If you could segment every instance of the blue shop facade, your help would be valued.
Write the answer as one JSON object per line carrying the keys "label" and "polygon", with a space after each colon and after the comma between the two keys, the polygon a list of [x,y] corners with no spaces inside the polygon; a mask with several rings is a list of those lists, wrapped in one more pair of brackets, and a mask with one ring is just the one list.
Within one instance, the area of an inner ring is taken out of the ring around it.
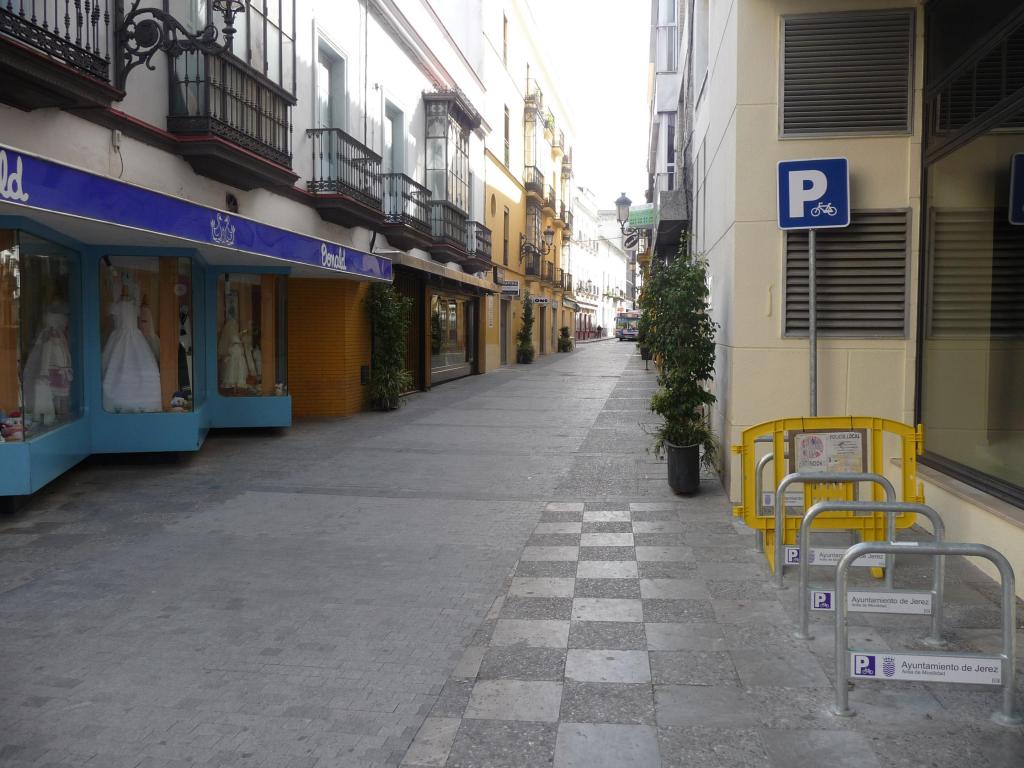
{"label": "blue shop facade", "polygon": [[74,168],[0,145],[0,497],[31,494],[94,453],[183,452],[199,450],[210,428],[281,427],[291,425],[292,405],[287,379],[287,289],[290,276],[392,281],[391,260]]}

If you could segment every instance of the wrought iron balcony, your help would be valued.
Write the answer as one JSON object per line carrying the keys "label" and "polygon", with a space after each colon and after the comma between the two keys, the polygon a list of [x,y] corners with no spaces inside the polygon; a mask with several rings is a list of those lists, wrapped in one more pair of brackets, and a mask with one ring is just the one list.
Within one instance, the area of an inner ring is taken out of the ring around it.
{"label": "wrought iron balcony", "polygon": [[81,0],[75,2],[51,0],[7,0],[0,5],[0,100],[25,110],[46,107],[84,107],[107,106],[124,95],[110,85],[111,43],[113,36],[109,1]]}
{"label": "wrought iron balcony", "polygon": [[546,213],[553,216],[555,213],[557,205],[556,200],[555,190],[553,185],[547,184],[544,189],[543,206]]}
{"label": "wrought iron balcony", "polygon": [[552,141],[552,150],[557,154],[562,154],[564,147],[564,131],[561,129],[555,129]]}
{"label": "wrought iron balcony", "polygon": [[575,292],[575,285],[573,281],[573,277],[572,273],[566,272],[563,275],[563,287],[567,295],[573,295]]}
{"label": "wrought iron balcony", "polygon": [[524,257],[524,262],[525,274],[528,276],[540,277],[542,274],[542,258],[540,254],[536,252],[527,252]]}
{"label": "wrought iron balcony", "polygon": [[554,283],[554,263],[545,261],[542,266],[543,271],[541,277],[544,282]]}
{"label": "wrought iron balcony", "polygon": [[573,228],[573,219],[574,219],[572,211],[568,209],[564,209],[563,220],[565,224],[565,231],[571,233]]}
{"label": "wrought iron balcony", "polygon": [[527,192],[532,192],[540,196],[544,196],[544,175],[537,166],[531,165],[526,165],[524,172],[524,184]]}
{"label": "wrought iron balcony", "polygon": [[468,233],[468,225],[466,213],[453,204],[445,200],[432,200],[430,203],[431,227],[435,245],[451,248],[463,253],[467,253]]}
{"label": "wrought iron balcony", "polygon": [[539,111],[543,108],[543,94],[535,78],[528,78],[525,98],[525,102],[528,107],[533,109]]}
{"label": "wrought iron balcony", "polygon": [[492,254],[492,235],[491,230],[480,223],[473,221],[469,221],[467,227],[468,234],[467,241],[468,249],[469,253],[475,255],[479,258],[489,262]]}
{"label": "wrought iron balcony", "polygon": [[554,271],[554,279],[555,287],[558,288],[564,289],[564,272],[562,268],[556,267]]}
{"label": "wrought iron balcony", "polygon": [[384,231],[393,246],[404,249],[413,248],[429,248],[433,241],[431,225],[430,207],[431,193],[427,188],[406,175],[398,173],[391,173],[382,175],[384,190],[383,210],[384,214]]}
{"label": "wrought iron balcony", "polygon": [[339,194],[346,195],[374,208],[381,208],[383,199],[383,175],[381,171],[382,158],[360,142],[338,128],[307,129],[307,135],[313,138],[313,179],[308,182],[309,191],[318,194]]}
{"label": "wrought iron balcony", "polygon": [[171,133],[189,137],[189,141],[181,142],[179,150],[197,172],[244,189],[293,183],[297,177],[291,170],[291,133],[290,110],[296,98],[230,53],[214,55],[190,51],[175,58],[170,73],[169,113],[166,128]]}

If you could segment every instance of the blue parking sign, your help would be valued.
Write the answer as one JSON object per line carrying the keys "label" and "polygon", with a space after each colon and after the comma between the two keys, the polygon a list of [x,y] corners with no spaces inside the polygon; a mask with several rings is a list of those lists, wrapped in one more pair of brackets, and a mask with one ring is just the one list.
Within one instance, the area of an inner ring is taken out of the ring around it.
{"label": "blue parking sign", "polygon": [[778,225],[781,230],[839,228],[850,225],[849,164],[847,158],[820,158],[808,160],[782,161],[778,163]]}
{"label": "blue parking sign", "polygon": [[1014,225],[1024,225],[1024,152],[1012,155],[1011,166],[1009,212],[1009,224]]}

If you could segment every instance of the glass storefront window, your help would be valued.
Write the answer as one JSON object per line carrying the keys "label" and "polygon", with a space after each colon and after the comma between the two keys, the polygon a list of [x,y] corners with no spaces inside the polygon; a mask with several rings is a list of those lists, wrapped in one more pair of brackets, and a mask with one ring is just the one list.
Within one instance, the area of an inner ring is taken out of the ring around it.
{"label": "glass storefront window", "polygon": [[165,257],[105,256],[100,265],[100,309],[102,393],[104,410],[115,413],[185,412],[193,409],[192,297],[191,260],[182,258]]}
{"label": "glass storefront window", "polygon": [[432,381],[437,382],[473,373],[475,360],[476,300],[457,296],[433,295],[431,299],[431,361]]}
{"label": "glass storefront window", "polygon": [[76,320],[78,297],[77,257],[73,252],[48,241],[20,232],[0,229],[0,438],[5,442],[16,442],[36,437],[81,416],[81,384],[78,369],[79,330]]}
{"label": "glass storefront window", "polygon": [[266,274],[225,273],[218,278],[217,331],[218,389],[223,396],[282,396],[287,394],[285,331],[285,278]]}
{"label": "glass storefront window", "polygon": [[1011,161],[1014,154],[1024,152],[1024,133],[1003,126],[982,135],[927,167],[926,264],[920,393],[921,420],[925,429],[927,454],[1020,489],[1024,486],[1024,311],[1024,226],[1009,223]]}

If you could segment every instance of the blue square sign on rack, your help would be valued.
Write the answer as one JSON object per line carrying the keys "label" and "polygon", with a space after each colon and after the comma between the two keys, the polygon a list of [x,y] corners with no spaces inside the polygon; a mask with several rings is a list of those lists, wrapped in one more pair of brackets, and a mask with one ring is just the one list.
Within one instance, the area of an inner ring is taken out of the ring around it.
{"label": "blue square sign on rack", "polygon": [[1010,225],[1024,225],[1024,153],[1017,153],[1012,156],[1011,165],[1009,210],[1008,216]]}
{"label": "blue square sign on rack", "polygon": [[838,228],[850,226],[849,164],[847,158],[821,158],[808,160],[782,161],[778,163],[778,225],[781,230]]}

